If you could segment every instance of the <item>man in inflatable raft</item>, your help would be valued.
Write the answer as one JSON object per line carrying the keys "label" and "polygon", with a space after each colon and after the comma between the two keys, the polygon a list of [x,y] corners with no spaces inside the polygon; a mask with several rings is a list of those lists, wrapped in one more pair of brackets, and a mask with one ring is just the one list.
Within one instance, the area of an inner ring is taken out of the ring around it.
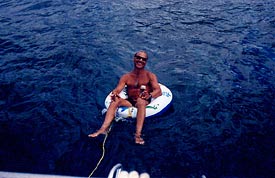
{"label": "man in inflatable raft", "polygon": [[[157,76],[151,72],[145,69],[146,64],[148,59],[148,54],[144,51],[138,51],[134,56],[133,63],[134,61],[134,68],[130,73],[125,74],[121,77],[117,86],[112,92],[111,99],[113,100],[108,108],[105,119],[100,129],[94,133],[90,134],[89,133],[89,137],[96,137],[100,134],[106,134],[107,131],[115,116],[116,111],[119,106],[124,106],[128,107],[135,106],[137,109],[137,119],[136,124],[135,143],[138,144],[143,144],[145,143],[141,135],[145,117],[145,111],[146,107],[150,102],[152,97],[155,98],[162,95],[162,93],[158,81]],[[126,84],[128,97],[127,99],[123,99],[118,95],[124,88]]]}

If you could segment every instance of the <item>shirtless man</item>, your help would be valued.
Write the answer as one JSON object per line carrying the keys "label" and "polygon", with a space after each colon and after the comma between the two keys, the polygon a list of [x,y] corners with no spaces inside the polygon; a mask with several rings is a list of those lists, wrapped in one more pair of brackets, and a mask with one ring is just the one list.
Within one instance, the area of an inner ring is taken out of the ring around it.
{"label": "shirtless man", "polygon": [[[143,51],[138,51],[134,56],[134,69],[130,72],[122,76],[116,88],[112,91],[112,95],[111,97],[112,101],[108,109],[106,114],[105,119],[100,129],[94,133],[87,136],[92,137],[96,137],[100,134],[106,134],[107,131],[111,123],[115,117],[115,112],[119,106],[124,106],[129,107],[133,106],[137,107],[137,119],[136,123],[135,144],[143,144],[145,143],[141,135],[142,130],[146,113],[145,114],[146,105],[149,104],[152,97],[155,98],[162,95],[161,91],[156,75],[144,69],[146,65],[148,58],[147,54]],[[118,94],[122,91],[126,84],[127,86],[127,90],[128,98],[127,100],[120,98]],[[140,93],[140,89],[142,85],[147,86],[143,94]]]}

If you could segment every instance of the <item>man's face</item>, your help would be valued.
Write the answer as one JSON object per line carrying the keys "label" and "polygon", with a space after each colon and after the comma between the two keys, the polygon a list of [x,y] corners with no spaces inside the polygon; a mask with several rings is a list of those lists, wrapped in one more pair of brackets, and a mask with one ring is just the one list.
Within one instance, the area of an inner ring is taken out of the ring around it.
{"label": "man's face", "polygon": [[147,59],[147,54],[143,52],[138,52],[134,57],[134,62],[136,67],[139,68],[144,68],[146,64],[148,57]]}

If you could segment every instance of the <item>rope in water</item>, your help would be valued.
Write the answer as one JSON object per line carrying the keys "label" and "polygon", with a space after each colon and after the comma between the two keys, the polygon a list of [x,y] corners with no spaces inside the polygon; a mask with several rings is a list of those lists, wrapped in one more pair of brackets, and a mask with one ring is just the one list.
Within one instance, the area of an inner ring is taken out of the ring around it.
{"label": "rope in water", "polygon": [[111,125],[105,135],[105,137],[103,141],[102,148],[102,155],[93,171],[91,173],[88,178],[92,178],[91,177],[93,174],[97,169],[103,159],[105,155],[105,144],[109,133],[111,129],[112,125]]}

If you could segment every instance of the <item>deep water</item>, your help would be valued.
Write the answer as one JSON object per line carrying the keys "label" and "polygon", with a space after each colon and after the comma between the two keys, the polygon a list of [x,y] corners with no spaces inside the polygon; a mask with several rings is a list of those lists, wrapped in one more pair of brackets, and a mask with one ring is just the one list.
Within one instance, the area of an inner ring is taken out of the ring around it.
{"label": "deep water", "polygon": [[88,176],[95,167],[102,154],[103,135],[93,139],[86,136],[98,129],[103,121],[102,111],[105,97],[116,85],[120,76],[133,68],[133,54],[139,50],[147,50],[149,57],[147,68],[157,75],[160,83],[165,84],[173,93],[173,103],[170,109],[161,117],[146,119],[144,129],[145,146],[135,145],[133,138],[135,127],[135,122],[115,122],[105,144],[106,152],[103,160],[94,174],[95,177],[106,176],[115,164],[121,163],[124,169],[130,171],[147,172],[153,177],[191,178],[204,176],[209,177],[275,177],[275,12],[275,0],[215,0],[211,1],[195,0],[134,0],[130,1],[122,0],[0,0],[0,171],[6,171],[84,176]]}

